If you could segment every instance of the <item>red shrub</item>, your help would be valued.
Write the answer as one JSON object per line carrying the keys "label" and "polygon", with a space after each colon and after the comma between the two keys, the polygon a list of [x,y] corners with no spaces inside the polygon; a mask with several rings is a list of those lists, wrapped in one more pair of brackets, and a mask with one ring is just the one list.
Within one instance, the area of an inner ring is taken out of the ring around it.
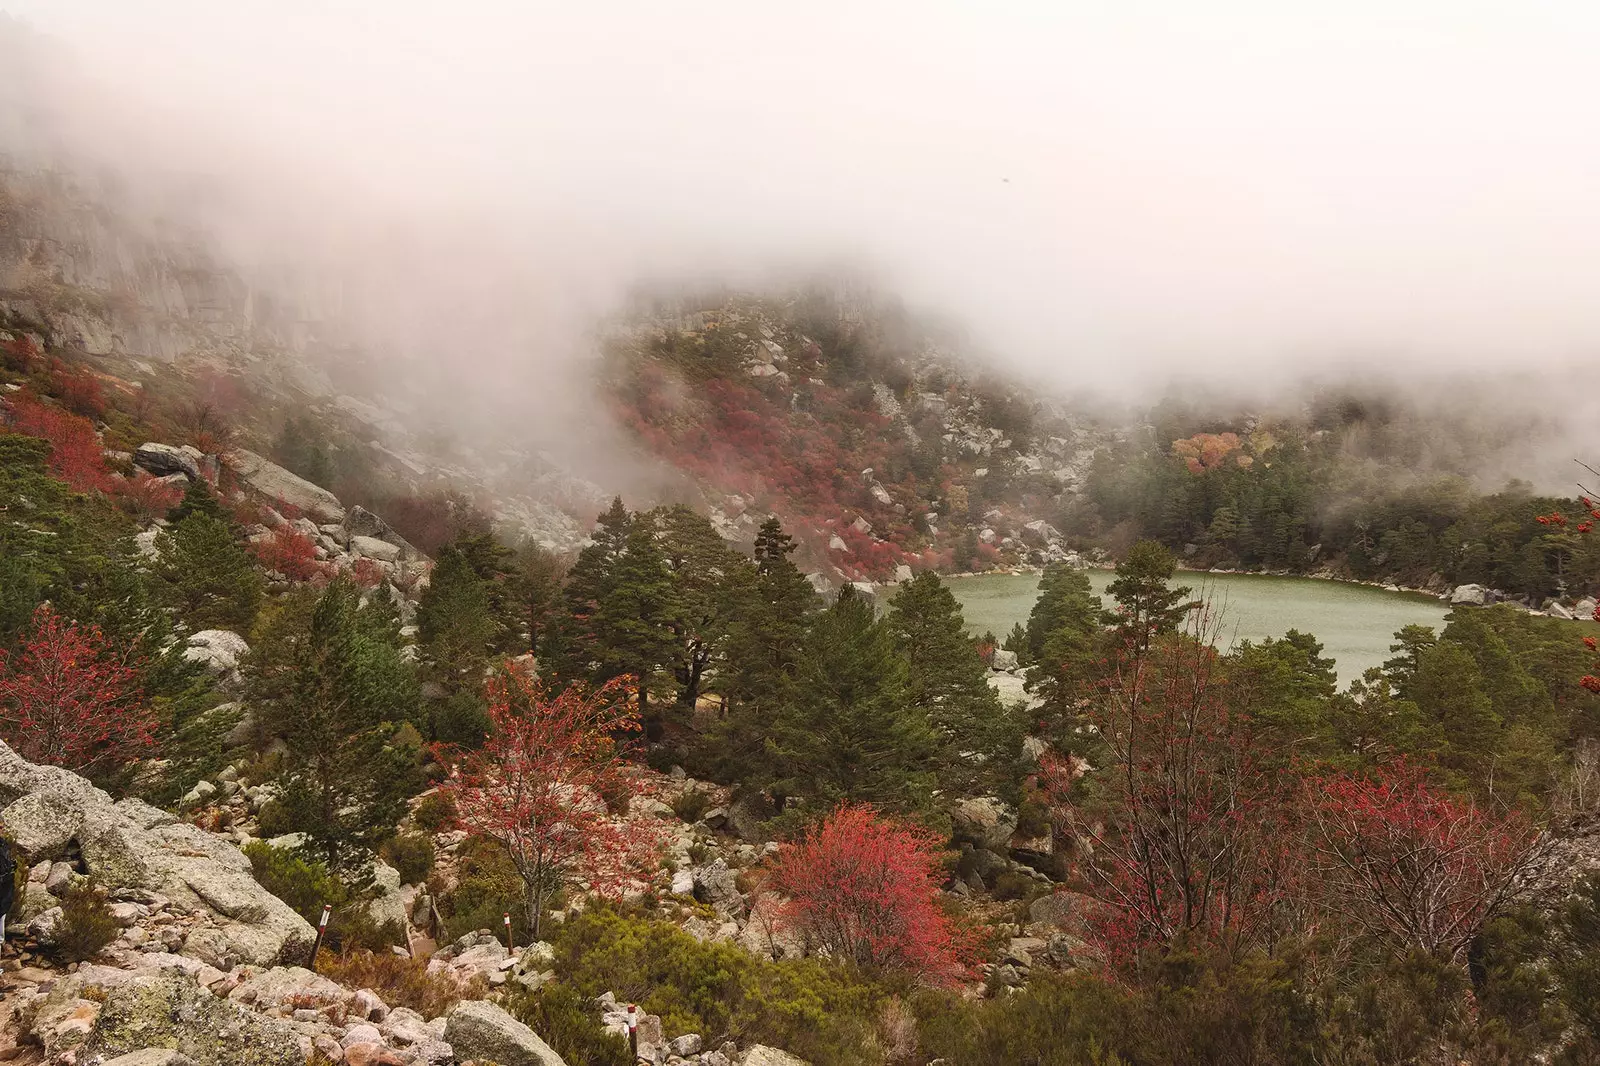
{"label": "red shrub", "polygon": [[105,402],[97,376],[86,368],[73,368],[61,363],[56,363],[51,370],[50,392],[57,397],[63,406],[74,413],[92,419],[103,418],[105,410]]}
{"label": "red shrub", "polygon": [[868,805],[842,804],[799,842],[785,849],[772,874],[772,887],[790,898],[782,919],[826,949],[832,957],[868,968],[899,971],[938,985],[953,985],[970,976],[976,959],[976,938],[956,925],[938,904],[938,887],[943,878],[936,836],[922,828],[878,814]]}
{"label": "red shrub", "polygon": [[47,603],[34,611],[32,626],[17,653],[0,658],[0,734],[23,758],[79,770],[116,765],[140,754],[152,744],[156,720],[154,712],[140,700],[136,672],[128,663],[129,652],[115,648],[95,625],[79,625],[57,615]]}
{"label": "red shrub", "polygon": [[109,490],[125,511],[144,521],[163,517],[182,500],[185,491],[175,485],[164,482],[143,471],[138,471],[131,477],[114,476],[109,481]]}
{"label": "red shrub", "polygon": [[91,423],[86,419],[45,404],[28,393],[20,393],[12,400],[11,413],[14,431],[49,441],[52,447],[50,465],[52,473],[79,493],[108,488],[108,473],[101,443]]}
{"label": "red shrub", "polygon": [[263,567],[281,574],[293,581],[308,581],[324,572],[326,568],[317,559],[316,546],[310,538],[286,524],[273,531],[270,538],[251,543],[250,550]]}
{"label": "red shrub", "polygon": [[627,793],[633,788],[631,768],[620,759],[618,738],[641,731],[638,714],[618,681],[592,692],[574,684],[553,698],[541,682],[514,668],[493,677],[488,686],[490,733],[482,749],[465,754],[439,792],[455,806],[460,827],[502,844],[523,880],[528,923],[538,936],[545,897],[553,887],[581,876],[595,891],[610,891],[646,874],[654,841],[641,832],[626,832],[609,817],[604,796]]}
{"label": "red shrub", "polygon": [[1517,892],[1543,845],[1543,835],[1521,814],[1495,815],[1427,784],[1420,771],[1402,762],[1378,769],[1370,778],[1340,773],[1307,782],[1307,797],[1313,823],[1312,842],[1319,860],[1322,880],[1340,911],[1402,952],[1416,949],[1451,959],[1461,956],[1486,921]]}

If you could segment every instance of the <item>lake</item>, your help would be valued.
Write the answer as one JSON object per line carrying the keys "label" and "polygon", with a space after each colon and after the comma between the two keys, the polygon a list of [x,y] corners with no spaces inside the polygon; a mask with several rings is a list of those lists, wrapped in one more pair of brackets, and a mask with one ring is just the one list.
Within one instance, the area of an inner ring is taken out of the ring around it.
{"label": "lake", "polygon": [[[1305,578],[1181,571],[1173,584],[1191,586],[1195,598],[1208,598],[1221,617],[1220,646],[1240,640],[1282,636],[1289,628],[1311,633],[1324,645],[1324,653],[1336,661],[1341,687],[1389,657],[1393,633],[1409,623],[1441,628],[1448,608],[1441,600],[1420,594],[1390,592],[1368,586]],[[952,578],[947,583],[961,604],[969,629],[977,634],[989,629],[1002,639],[1015,622],[1025,622],[1038,593],[1039,574],[996,574]],[[1091,584],[1101,597],[1114,575],[1108,570],[1088,570]]]}

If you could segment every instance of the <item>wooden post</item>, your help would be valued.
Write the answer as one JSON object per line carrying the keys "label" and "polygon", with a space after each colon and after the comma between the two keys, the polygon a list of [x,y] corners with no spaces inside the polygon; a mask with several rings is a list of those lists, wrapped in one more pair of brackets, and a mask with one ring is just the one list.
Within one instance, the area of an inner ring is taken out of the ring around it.
{"label": "wooden post", "polygon": [[331,914],[331,905],[325,904],[318,926],[316,937],[314,942],[308,967],[311,971],[315,972],[317,955],[324,938]]}
{"label": "wooden post", "polygon": [[509,912],[503,912],[504,926],[507,939],[507,944],[508,952],[514,953],[512,925]]}

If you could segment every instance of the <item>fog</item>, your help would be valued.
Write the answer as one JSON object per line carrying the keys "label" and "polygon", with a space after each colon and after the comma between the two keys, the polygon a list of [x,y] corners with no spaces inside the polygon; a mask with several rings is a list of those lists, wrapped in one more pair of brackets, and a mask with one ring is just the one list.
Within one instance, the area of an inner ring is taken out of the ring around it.
{"label": "fog", "polygon": [[584,349],[586,328],[639,279],[752,279],[840,265],[958,322],[999,361],[1059,384],[1138,393],[1182,377],[1243,386],[1341,368],[1480,378],[1590,359],[1600,339],[1591,275],[1600,254],[1600,128],[1590,112],[1600,93],[1600,7],[1575,3],[1361,2],[1332,5],[1167,2],[1018,4],[474,3],[151,0],[0,0],[0,8],[54,39],[61,56],[21,91],[55,94],[60,136],[206,217],[241,255],[359,275],[353,308],[375,340],[402,350],[447,352],[452,377],[479,380],[510,367],[562,374]]}

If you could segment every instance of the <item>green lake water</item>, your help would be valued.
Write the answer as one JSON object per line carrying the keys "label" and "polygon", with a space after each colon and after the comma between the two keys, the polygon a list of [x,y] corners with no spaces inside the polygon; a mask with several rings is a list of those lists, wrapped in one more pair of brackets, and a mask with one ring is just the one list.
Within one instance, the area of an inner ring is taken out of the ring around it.
{"label": "green lake water", "polygon": [[[1217,644],[1226,647],[1239,640],[1281,636],[1290,628],[1314,634],[1337,664],[1341,686],[1389,658],[1393,632],[1410,623],[1441,628],[1448,608],[1438,599],[1418,594],[1389,592],[1368,586],[1305,578],[1180,572],[1174,584],[1191,586],[1195,598],[1207,598],[1221,621]],[[1038,574],[998,574],[952,578],[948,584],[961,604],[969,629],[977,634],[989,629],[1002,639],[1015,622],[1025,622],[1037,595]],[[1089,570],[1090,580],[1097,593],[1102,594],[1114,575],[1109,570]]]}

